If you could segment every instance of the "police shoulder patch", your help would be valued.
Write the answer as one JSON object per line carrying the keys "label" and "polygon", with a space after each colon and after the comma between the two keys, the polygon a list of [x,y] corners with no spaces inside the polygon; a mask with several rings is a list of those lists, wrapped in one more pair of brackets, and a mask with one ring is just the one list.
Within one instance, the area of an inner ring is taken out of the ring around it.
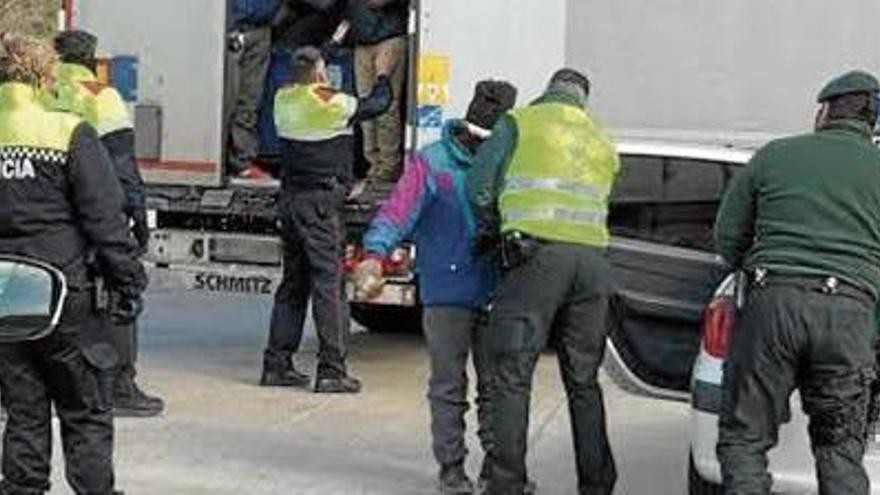
{"label": "police shoulder patch", "polygon": [[97,81],[81,81],[80,83],[82,87],[89,91],[92,95],[96,95],[100,93],[104,89],[105,85]]}
{"label": "police shoulder patch", "polygon": [[36,167],[43,165],[63,165],[67,160],[67,153],[56,150],[22,146],[0,146],[0,180],[23,180],[36,178]]}
{"label": "police shoulder patch", "polygon": [[332,88],[324,86],[318,86],[313,89],[314,94],[319,97],[322,101],[326,102],[330,102],[339,92]]}

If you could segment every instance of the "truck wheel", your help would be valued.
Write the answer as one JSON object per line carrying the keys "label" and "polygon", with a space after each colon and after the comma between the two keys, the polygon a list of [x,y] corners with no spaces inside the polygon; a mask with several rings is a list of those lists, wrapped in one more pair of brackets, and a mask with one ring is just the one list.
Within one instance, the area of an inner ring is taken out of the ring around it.
{"label": "truck wheel", "polygon": [[722,495],[723,491],[721,486],[709,482],[703,479],[696,468],[692,454],[689,458],[688,479],[688,491],[689,495]]}
{"label": "truck wheel", "polygon": [[421,307],[398,306],[352,303],[350,307],[352,319],[372,332],[383,333],[420,333],[422,328],[422,312]]}

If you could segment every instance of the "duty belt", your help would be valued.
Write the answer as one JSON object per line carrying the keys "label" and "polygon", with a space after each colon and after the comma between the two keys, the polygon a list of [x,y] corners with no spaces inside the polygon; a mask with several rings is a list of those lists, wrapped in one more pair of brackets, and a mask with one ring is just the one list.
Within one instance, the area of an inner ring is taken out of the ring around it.
{"label": "duty belt", "polygon": [[876,304],[875,296],[865,289],[857,285],[833,276],[783,274],[773,273],[764,268],[757,268],[749,273],[749,281],[751,286],[756,288],[786,286],[794,287],[831,296],[840,296],[852,298],[871,306]]}

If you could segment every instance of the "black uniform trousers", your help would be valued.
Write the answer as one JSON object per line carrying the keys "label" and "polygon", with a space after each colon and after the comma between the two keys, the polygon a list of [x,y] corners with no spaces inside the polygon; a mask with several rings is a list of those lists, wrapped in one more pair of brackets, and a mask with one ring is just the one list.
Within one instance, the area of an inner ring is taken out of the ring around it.
{"label": "black uniform trousers", "polygon": [[349,308],[344,292],[344,264],[345,235],[341,212],[345,197],[344,187],[328,189],[306,189],[292,193],[285,190],[280,206],[283,248],[283,279],[276,292],[268,343],[264,356],[264,366],[285,369],[290,366],[291,356],[298,351],[302,338],[308,303],[311,297],[313,314],[319,341],[317,378],[339,378],[346,374],[345,358],[347,353],[346,343],[349,332]]}
{"label": "black uniform trousers", "polygon": [[117,379],[122,380],[132,380],[136,374],[135,364],[137,359],[137,326],[136,322],[132,323],[118,324],[112,321],[108,320],[103,322],[109,327],[112,334],[113,344],[118,356],[118,361],[116,371]]}
{"label": "black uniform trousers", "polygon": [[604,250],[572,244],[556,243],[539,243],[526,263],[505,273],[491,312],[486,338],[490,372],[494,381],[489,404],[494,449],[489,492],[493,495],[522,495],[527,482],[526,457],[530,398],[533,374],[539,356],[551,339],[556,344],[560,369],[568,399],[580,494],[610,494],[616,481],[616,469],[607,436],[604,402],[597,376],[604,354],[607,325],[608,300],[611,292],[610,269]]}
{"label": "black uniform trousers", "polygon": [[430,376],[427,394],[431,415],[432,449],[437,462],[444,466],[463,463],[468,453],[465,440],[465,415],[469,408],[467,362],[471,356],[477,375],[477,399],[478,434],[486,459],[490,458],[493,443],[489,429],[488,409],[491,378],[486,372],[486,361],[484,340],[485,332],[482,310],[445,305],[426,307],[424,311],[424,328],[430,360]]}
{"label": "black uniform trousers", "polygon": [[0,390],[8,415],[3,439],[2,480],[0,491],[8,495],[37,495],[49,491],[52,442],[52,405],[60,420],[67,481],[77,495],[110,495],[114,485],[113,462],[113,423],[109,398],[112,361],[85,350],[82,335],[95,329],[100,323],[93,315],[90,296],[82,292],[71,292],[59,330],[48,337],[35,342],[0,345]]}
{"label": "black uniform trousers", "polygon": [[794,389],[799,390],[804,411],[809,416],[809,433],[818,476],[820,494],[869,494],[869,482],[862,464],[866,443],[870,385],[874,375],[876,329],[873,304],[867,295],[861,298],[827,294],[802,286],[787,284],[774,286],[772,278],[767,287],[754,287],[738,317],[732,334],[731,351],[725,364],[722,410],[717,451],[721,464],[726,494],[770,494],[772,481],[767,471],[767,452],[777,443],[779,426],[790,417],[789,400]]}

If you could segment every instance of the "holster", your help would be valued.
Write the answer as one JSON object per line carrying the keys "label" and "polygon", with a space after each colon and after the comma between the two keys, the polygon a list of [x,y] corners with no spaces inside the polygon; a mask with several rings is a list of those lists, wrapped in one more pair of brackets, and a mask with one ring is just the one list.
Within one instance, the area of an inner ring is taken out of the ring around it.
{"label": "holster", "polygon": [[511,270],[526,264],[534,255],[540,245],[540,241],[518,231],[512,231],[503,234],[501,240],[500,260],[502,270]]}

